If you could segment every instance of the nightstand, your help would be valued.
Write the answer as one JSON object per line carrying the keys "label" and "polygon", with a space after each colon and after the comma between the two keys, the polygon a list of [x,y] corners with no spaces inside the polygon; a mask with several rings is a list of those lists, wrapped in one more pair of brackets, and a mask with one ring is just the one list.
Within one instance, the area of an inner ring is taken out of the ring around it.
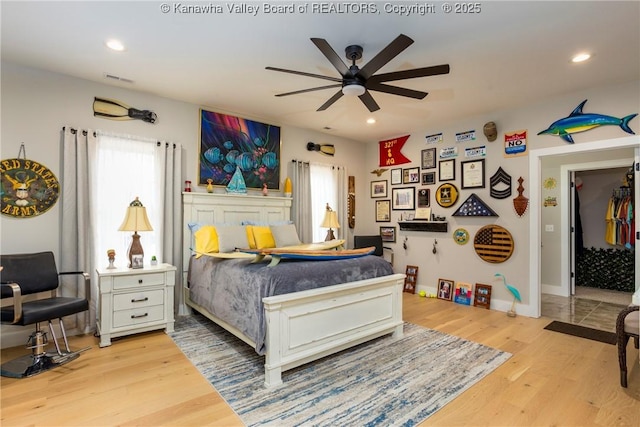
{"label": "nightstand", "polygon": [[99,294],[99,305],[97,309],[97,326],[100,337],[100,347],[110,346],[112,338],[159,329],[165,329],[166,334],[174,331],[174,292],[176,267],[169,264],[160,264],[156,266],[150,266],[140,269],[121,268],[109,270],[105,268],[97,269]]}

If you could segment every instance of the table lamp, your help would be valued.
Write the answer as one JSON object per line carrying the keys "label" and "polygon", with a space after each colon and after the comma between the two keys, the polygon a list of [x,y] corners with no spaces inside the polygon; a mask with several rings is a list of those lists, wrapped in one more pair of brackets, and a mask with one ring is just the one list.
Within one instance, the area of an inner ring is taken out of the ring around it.
{"label": "table lamp", "polygon": [[337,216],[337,212],[332,210],[327,202],[325,214],[322,224],[321,222],[321,227],[329,229],[326,237],[325,241],[335,240],[336,238],[332,229],[335,228],[340,228]]}
{"label": "table lamp", "polygon": [[137,234],[138,231],[154,231],[147,216],[146,209],[139,200],[137,196],[136,199],[131,202],[127,210],[125,218],[118,230],[121,231],[133,231],[132,240],[128,251],[129,261],[129,268],[143,268],[143,256],[144,254],[142,246],[140,242],[140,235]]}

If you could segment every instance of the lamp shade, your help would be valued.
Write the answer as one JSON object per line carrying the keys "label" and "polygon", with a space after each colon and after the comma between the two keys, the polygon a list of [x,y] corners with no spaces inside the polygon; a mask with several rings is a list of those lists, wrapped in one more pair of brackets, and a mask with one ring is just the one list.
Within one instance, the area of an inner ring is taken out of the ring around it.
{"label": "lamp shade", "polygon": [[337,216],[337,212],[336,212],[332,210],[328,210],[325,212],[325,216],[321,225],[321,227],[326,228],[340,228],[340,224],[339,224]]}
{"label": "lamp shade", "polygon": [[137,196],[133,203],[132,201],[127,209],[125,218],[118,230],[121,231],[154,231],[147,216],[146,209],[139,200]]}
{"label": "lamp shade", "polygon": [[342,87],[342,93],[347,96],[360,96],[364,94],[365,92],[365,87],[361,85],[357,84],[349,84]]}

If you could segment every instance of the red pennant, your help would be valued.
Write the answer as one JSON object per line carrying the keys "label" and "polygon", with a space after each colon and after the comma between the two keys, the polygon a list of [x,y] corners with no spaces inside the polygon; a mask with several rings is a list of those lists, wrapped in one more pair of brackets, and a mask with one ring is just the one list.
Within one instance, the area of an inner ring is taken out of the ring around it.
{"label": "red pennant", "polygon": [[410,163],[411,161],[401,153],[401,150],[410,135],[406,135],[406,136],[379,142],[379,148],[380,152],[379,157],[379,166],[390,166]]}

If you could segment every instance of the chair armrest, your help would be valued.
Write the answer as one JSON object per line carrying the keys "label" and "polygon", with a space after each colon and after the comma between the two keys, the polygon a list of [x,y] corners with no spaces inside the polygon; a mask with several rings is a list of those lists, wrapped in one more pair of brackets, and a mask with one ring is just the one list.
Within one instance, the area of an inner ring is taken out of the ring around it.
{"label": "chair armrest", "polygon": [[625,317],[632,312],[640,310],[640,306],[631,305],[619,312],[617,317],[616,324],[616,333],[620,338],[624,333],[624,327]]}
{"label": "chair armrest", "polygon": [[14,312],[14,318],[11,324],[17,323],[22,316],[22,305],[21,290],[20,286],[16,283],[10,282],[5,283],[1,283],[0,286],[7,287],[11,289],[12,293]]}
{"label": "chair armrest", "polygon": [[89,274],[81,271],[75,271],[73,272],[59,272],[58,274],[59,276],[66,275],[82,275],[84,279],[85,285],[85,299],[90,302],[91,297],[90,276]]}

